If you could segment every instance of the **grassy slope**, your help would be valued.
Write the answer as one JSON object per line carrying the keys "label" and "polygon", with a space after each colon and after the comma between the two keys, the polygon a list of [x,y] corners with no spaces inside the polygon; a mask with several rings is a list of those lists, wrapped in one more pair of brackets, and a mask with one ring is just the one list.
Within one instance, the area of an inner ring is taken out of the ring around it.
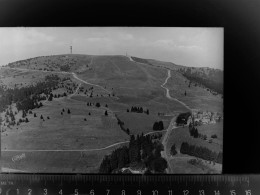
{"label": "grassy slope", "polygon": [[[201,146],[206,147],[211,150],[214,151],[218,152],[222,151],[222,146],[217,144],[211,143],[211,144],[199,138],[194,138],[190,136],[188,127],[181,127],[173,130],[169,136],[169,140],[167,143],[168,152],[169,152],[172,145],[175,144],[178,152],[180,148],[180,147],[183,142],[187,142],[191,145]],[[223,126],[219,124],[213,124],[211,126],[207,125],[206,124],[204,128],[203,126],[204,131],[200,130],[203,127],[198,128],[199,132],[205,134],[206,129],[207,127],[207,130],[212,132],[211,130],[213,129],[212,126],[215,125],[216,127],[213,133],[218,132],[220,133],[218,134],[222,134],[223,130]]]}
{"label": "grassy slope", "polygon": [[206,135],[209,139],[212,135],[216,134],[217,136],[218,137],[214,139],[214,142],[219,144],[223,145],[223,121],[220,122],[215,124],[211,124],[199,126],[197,128],[199,133]]}
{"label": "grassy slope", "polygon": [[[170,147],[175,143],[176,149],[179,153],[181,143],[186,142],[192,145],[201,146],[206,147],[211,150],[217,152],[223,151],[223,123],[221,122],[219,123],[199,126],[198,129],[199,133],[206,134],[209,138],[213,134],[217,134],[218,138],[213,140],[218,144],[213,143],[209,143],[198,138],[194,138],[189,135],[188,127],[174,129],[169,136],[169,140],[166,147],[166,151],[170,156]],[[222,165],[218,164],[212,165],[214,164],[210,164],[205,163],[201,165],[192,165],[186,161],[196,158],[188,155],[178,154],[170,158],[170,161],[172,169],[172,173],[179,174],[190,174],[213,173],[222,173]]]}
{"label": "grassy slope", "polygon": [[[100,151],[84,152],[70,152],[66,151],[60,152],[51,151],[43,152],[8,152],[2,151],[1,156],[1,166],[16,169],[22,170],[28,172],[33,172],[62,173],[97,173],[101,162],[104,156],[109,154],[115,149],[121,146],[115,146],[115,147]],[[18,161],[12,161],[12,158],[16,155],[20,155],[24,153],[26,157]]]}
{"label": "grassy slope", "polygon": [[[205,89],[201,87],[196,87],[194,86],[188,87],[189,81],[183,75],[176,71],[182,68],[186,68],[185,66],[177,65],[170,62],[164,62],[156,60],[150,59],[146,59],[147,62],[153,65],[147,65],[149,66],[162,67],[166,68],[171,69],[171,73],[172,77],[168,80],[168,82],[166,86],[170,89],[170,94],[171,96],[181,100],[192,108],[197,109],[205,110],[222,113],[223,111],[223,100],[220,95],[216,96],[213,95]],[[184,95],[186,89],[187,96],[184,96]],[[199,68],[195,70],[200,70]],[[185,82],[186,79],[186,84]]]}
{"label": "grassy slope", "polygon": [[86,69],[86,65],[90,63],[91,59],[91,55],[66,54],[68,55],[60,55],[46,56],[42,56],[30,59],[14,62],[9,64],[10,67],[16,67],[28,69],[52,69],[56,71],[59,71],[61,66],[67,65],[71,67],[71,71],[73,71],[78,70],[83,71]]}
{"label": "grassy slope", "polygon": [[[179,99],[188,105],[192,108],[197,109],[223,113],[223,99],[219,96],[212,95],[210,92],[203,88],[198,86],[196,87],[192,85],[189,89],[189,84],[188,80],[179,73],[175,71],[171,71],[171,73],[172,77],[168,80],[168,82],[166,86],[170,89],[170,95]],[[186,97],[184,94],[186,90]]]}
{"label": "grassy slope", "polygon": [[[103,121],[100,116],[104,115],[104,111],[102,108],[88,107],[80,102],[64,99],[59,101],[53,101],[48,105],[34,111],[37,115],[36,119],[32,115],[28,115],[29,123],[23,123],[16,129],[8,131],[6,136],[2,136],[1,143],[2,147],[8,149],[31,149],[52,150],[59,149],[63,150],[70,149],[86,149],[99,148],[107,146],[117,142],[128,140],[128,136],[123,132],[116,125],[111,128],[104,128]],[[60,114],[63,108],[67,111],[69,107],[71,114],[64,113],[63,115]],[[116,124],[117,122],[113,116],[108,116],[112,123]],[[44,122],[39,118],[42,114],[45,120]],[[91,112],[91,116],[87,116],[89,112]],[[48,115],[50,119],[46,119]],[[83,120],[87,117],[87,121]]]}
{"label": "grassy slope", "polygon": [[[9,86],[10,88],[14,88],[15,84],[17,84],[16,86],[18,87],[30,85],[36,82],[44,79],[44,78],[48,73],[43,74],[39,72],[40,73],[33,72],[35,73],[29,72],[25,72],[17,70],[0,69],[1,81],[2,85]],[[24,85],[21,85],[22,84]]]}
{"label": "grassy slope", "polygon": [[[90,98],[83,94],[74,96],[69,100],[54,101],[40,109],[36,110],[38,117],[34,118],[29,117],[30,123],[21,125],[22,129],[8,132],[8,136],[3,136],[1,140],[2,147],[26,149],[59,149],[94,148],[108,145],[116,142],[128,139],[127,135],[118,128],[110,110],[109,113],[111,120],[103,117],[104,113],[104,109],[99,109],[83,106],[87,102],[100,102],[102,106],[108,103],[108,108],[125,119],[125,123],[137,133],[146,132],[150,130],[154,121],[159,119],[156,113],[163,112],[168,114],[187,111],[184,107],[177,102],[168,100],[165,96],[165,90],[160,85],[164,82],[168,72],[164,69],[129,61],[129,59],[123,56],[99,56],[67,55],[76,59],[76,65],[70,70],[74,71],[81,70],[77,74],[79,77],[90,82],[99,84],[116,93],[119,98],[118,100],[106,97],[98,97]],[[32,155],[30,158],[26,158],[29,163],[30,167],[21,166],[28,170],[53,171],[58,171],[71,172],[73,168],[79,160],[67,161],[69,155],[73,159],[80,159],[80,154],[75,153],[71,154],[61,152],[57,154],[46,152]],[[103,156],[108,150],[101,152],[94,152],[78,165],[79,168],[83,168],[87,172],[91,172],[98,167]],[[131,113],[126,113],[126,109],[132,106],[142,106],[150,109],[150,115]],[[182,84],[175,81],[184,79],[183,75],[172,74],[174,78],[170,79],[167,87],[179,89]],[[60,114],[62,107],[70,107],[73,117],[65,115],[62,118]],[[33,61],[27,66],[23,64],[22,68],[37,68],[45,66],[41,59],[36,67]],[[3,162],[7,164],[14,153],[5,152],[1,157],[5,157]],[[45,117],[50,115],[50,120],[46,120],[43,124],[39,123],[39,117],[41,113]],[[47,59],[54,59],[54,63],[60,63],[63,56],[52,56]],[[164,117],[166,127],[171,118]],[[46,166],[39,162],[45,158]],[[84,68],[87,63],[92,69]],[[179,94],[173,94],[171,89],[171,95],[178,97]],[[195,98],[196,102],[201,97],[197,95]],[[92,114],[90,118],[87,114],[90,110]],[[86,122],[82,119],[85,117],[89,120]],[[88,88],[89,86],[85,84],[81,86]],[[58,169],[59,162],[61,160],[60,169]],[[99,93],[98,89],[94,89]],[[140,121],[135,123],[132,121]]]}
{"label": "grassy slope", "polygon": [[169,62],[165,62],[157,60],[151,59],[149,59],[148,62],[156,66],[158,66],[171,69],[172,70],[177,70],[184,67],[186,66],[177,65],[173,63]]}
{"label": "grassy slope", "polygon": [[[133,134],[140,134],[140,132],[143,132],[145,135],[145,133],[153,131],[153,125],[155,121],[157,121],[162,120],[156,115],[147,115],[143,113],[119,113],[118,116],[120,119],[120,120],[124,122],[124,127],[130,129],[130,133]],[[167,128],[169,124],[169,120],[165,119],[167,120],[163,120],[165,128],[165,129]]]}

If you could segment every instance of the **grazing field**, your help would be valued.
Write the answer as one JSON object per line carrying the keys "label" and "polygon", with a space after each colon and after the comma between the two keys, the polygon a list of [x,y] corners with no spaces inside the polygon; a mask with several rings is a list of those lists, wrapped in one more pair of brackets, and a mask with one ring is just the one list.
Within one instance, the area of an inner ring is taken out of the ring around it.
{"label": "grazing field", "polygon": [[[189,80],[184,77],[179,73],[175,71],[171,71],[171,77],[168,81],[166,85],[166,86],[170,91],[170,95],[179,99],[185,103],[193,109],[205,110],[209,111],[222,113],[223,111],[223,100],[220,95],[214,95],[212,94],[205,88],[191,84],[189,88]],[[186,97],[185,94],[185,90],[186,92]]]}
{"label": "grazing field", "polygon": [[216,163],[215,165],[206,163],[203,159],[201,162],[201,164],[198,164],[194,165],[188,162],[188,161],[192,159],[197,159],[195,158],[190,156],[184,155],[175,156],[177,157],[173,157],[170,159],[171,169],[171,173],[176,174],[218,174],[222,172],[222,165]]}
{"label": "grazing field", "polygon": [[[25,172],[36,173],[97,173],[101,162],[104,156],[109,154],[115,149],[125,144],[123,144],[116,146],[107,149],[96,151],[62,151],[21,151],[17,152],[9,151],[2,151],[1,156],[1,168],[7,168],[21,170]],[[23,155],[24,157],[16,160],[15,156],[19,156]]]}
{"label": "grazing field", "polygon": [[217,138],[215,138],[214,137],[213,142],[217,143],[221,145],[223,145],[223,121],[220,121],[220,122],[213,124],[202,125],[197,127],[199,133],[204,134],[202,135],[207,135],[208,138],[211,138],[212,135],[217,135]]}
{"label": "grazing field", "polygon": [[[142,131],[144,134],[153,131],[153,126],[154,122],[158,121],[161,119],[157,116],[153,115],[147,115],[143,113],[119,113],[118,116],[119,119],[124,122],[124,126],[125,128],[129,128],[131,134],[135,134],[136,135],[141,133]],[[163,122],[166,129],[168,126],[170,121],[169,120],[164,120]]]}
{"label": "grazing field", "polygon": [[43,74],[39,72],[40,73],[25,72],[25,71],[6,69],[0,69],[1,81],[1,85],[6,86],[7,86],[10,88],[27,86],[43,80],[44,78],[48,73]]}
{"label": "grazing field", "polygon": [[23,60],[15,62],[9,64],[10,67],[14,67],[21,68],[37,70],[62,71],[76,71],[74,70],[82,71],[88,69],[88,67],[91,61],[92,57],[93,56],[87,55],[77,55],[73,54],[73,55],[68,54],[66,55],[62,55],[42,56],[25,60]]}
{"label": "grazing field", "polygon": [[[172,145],[175,144],[176,148],[177,151],[179,152],[180,147],[183,142],[186,142],[190,144],[191,145],[193,145],[205,147],[213,151],[218,152],[222,151],[223,147],[224,146],[214,143],[210,143],[206,141],[199,138],[195,138],[191,136],[190,135],[188,127],[181,127],[172,130],[170,136],[169,134],[169,139],[167,143],[167,152],[169,152]],[[223,131],[223,127],[219,126],[218,129],[218,131]],[[211,131],[213,125],[212,123],[211,128],[209,128],[209,131]],[[205,132],[207,127],[203,127]],[[200,133],[201,133],[199,129],[198,127],[199,134]],[[204,125],[207,126],[209,125]],[[221,134],[220,132],[219,134]]]}
{"label": "grazing field", "polygon": [[[187,162],[191,159],[199,159],[188,155],[184,155],[180,153],[180,147],[183,142],[187,142],[191,145],[199,146],[208,148],[209,150],[214,151],[218,153],[223,151],[223,124],[224,123],[220,122],[215,124],[204,125],[197,127],[199,133],[206,135],[210,138],[211,134],[215,134],[219,137],[212,142],[214,143],[210,143],[207,141],[199,138],[195,138],[191,137],[189,131],[188,127],[183,127],[177,128],[172,130],[168,138],[166,146],[166,153],[170,158],[171,173],[180,174],[188,174],[209,173],[222,173],[222,165],[217,163],[213,164],[213,163],[209,164],[203,159],[201,164],[193,165]],[[171,148],[173,144],[175,144],[177,155],[172,156],[170,153]]]}
{"label": "grazing field", "polygon": [[[179,102],[166,97],[166,91],[162,86],[168,76],[166,67],[172,63],[149,60],[150,65],[132,61],[126,56],[103,56],[75,55],[68,55],[44,56],[11,63],[6,67],[0,69],[0,76],[1,92],[5,92],[17,94],[11,90],[3,91],[7,88],[16,88],[26,94],[19,94],[23,99],[16,98],[21,102],[13,102],[5,101],[6,106],[1,114],[5,131],[1,131],[1,159],[2,167],[30,172],[50,172],[63,173],[67,172],[82,173],[96,173],[104,156],[111,153],[115,148],[128,144],[130,137],[127,133],[123,131],[118,123],[119,118],[124,124],[124,128],[129,128],[130,134],[153,133],[154,122],[163,121],[165,131],[168,127],[172,117],[189,110]],[[174,67],[171,72],[171,76],[164,86],[170,89],[170,95],[194,108],[205,110],[223,112],[223,101],[220,96],[215,96],[201,87],[189,86],[188,80],[176,71],[180,66],[172,64]],[[171,133],[166,147],[168,154],[170,148],[174,142],[179,152],[180,144],[185,141],[190,144],[204,146],[214,151],[222,151],[223,123],[198,126],[198,132],[209,136],[216,134],[217,136],[211,144],[203,140],[190,137],[187,127],[174,129]],[[187,172],[201,173],[203,165],[196,168],[182,159],[173,158],[169,160],[175,164],[175,172],[179,173],[182,168]],[[19,88],[46,81],[45,75],[58,75],[58,84],[53,81],[48,86],[40,85],[39,94]],[[130,111],[132,107],[141,107],[145,112]],[[20,105],[21,111],[16,110]],[[183,95],[186,90],[187,96]],[[38,107],[38,103],[43,104]],[[0,97],[4,97],[3,93]]]}
{"label": "grazing field", "polygon": [[[166,70],[149,66],[144,65],[129,61],[128,57],[122,56],[95,56],[92,61],[91,66],[93,69],[79,74],[79,77],[90,82],[97,83],[103,86],[105,86],[109,89],[113,89],[118,90],[116,89],[131,88],[133,89],[138,88],[143,89],[145,88],[148,92],[153,89],[158,90],[160,87],[160,85],[164,80],[166,76]],[[129,95],[129,92],[125,91],[124,95]]]}
{"label": "grazing field", "polygon": [[[37,150],[53,150],[58,149],[62,150],[75,149],[88,149],[104,147],[117,142],[128,140],[128,136],[116,125],[112,128],[104,128],[101,118],[104,114],[104,110],[93,107],[84,106],[79,102],[67,99],[63,99],[63,100],[48,102],[48,105],[35,110],[37,117],[34,117],[33,114],[28,115],[29,123],[23,123],[19,126],[13,129],[8,130],[1,138],[1,147],[8,150],[12,149]],[[113,116],[106,116],[109,118],[116,124],[117,122]],[[72,114],[66,113],[69,108]],[[41,114],[45,121],[40,119]],[[61,115],[62,109],[64,109],[63,115]],[[88,113],[92,113],[89,117]],[[85,117],[87,121],[83,121]],[[47,119],[48,116],[51,119]]]}

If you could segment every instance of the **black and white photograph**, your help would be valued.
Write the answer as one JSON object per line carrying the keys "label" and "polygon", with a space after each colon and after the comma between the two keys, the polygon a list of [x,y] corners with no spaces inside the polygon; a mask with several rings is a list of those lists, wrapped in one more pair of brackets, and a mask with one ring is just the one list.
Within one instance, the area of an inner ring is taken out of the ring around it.
{"label": "black and white photograph", "polygon": [[224,111],[223,107],[224,63],[224,27],[8,27],[0,27],[0,104],[1,148],[1,172],[6,173],[76,173],[111,174],[221,174],[223,170],[223,131]]}

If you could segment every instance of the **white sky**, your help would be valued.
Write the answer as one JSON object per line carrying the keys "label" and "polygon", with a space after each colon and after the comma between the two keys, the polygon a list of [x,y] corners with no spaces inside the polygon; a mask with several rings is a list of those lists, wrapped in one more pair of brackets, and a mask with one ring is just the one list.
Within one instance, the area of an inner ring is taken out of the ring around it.
{"label": "white sky", "polygon": [[69,46],[73,44],[73,54],[80,54],[107,55],[125,55],[126,51],[129,55],[144,58],[154,59],[171,62],[182,65],[200,67],[207,67],[223,69],[223,28],[196,28],[146,27],[80,27],[76,28],[72,27],[58,28],[60,27],[40,28],[30,28],[18,27],[16,28],[0,28],[0,66],[12,62],[19,60],[40,56],[63,54],[69,53]]}

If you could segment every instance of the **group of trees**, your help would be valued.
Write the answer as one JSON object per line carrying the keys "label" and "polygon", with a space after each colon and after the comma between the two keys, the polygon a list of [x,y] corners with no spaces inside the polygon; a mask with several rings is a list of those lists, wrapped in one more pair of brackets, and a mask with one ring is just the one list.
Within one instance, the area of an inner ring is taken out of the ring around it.
{"label": "group of trees", "polygon": [[130,135],[130,130],[129,129],[124,127],[124,122],[119,119],[117,115],[115,115],[116,118],[118,122],[119,127],[120,125],[121,130],[122,130],[129,135]]}
{"label": "group of trees", "polygon": [[[15,103],[18,111],[22,111],[22,119],[23,117],[25,119],[18,120],[17,125],[18,125],[22,122],[29,122],[28,118],[25,118],[27,115],[27,113],[31,114],[33,109],[42,107],[43,105],[41,101],[46,99],[48,96],[52,98],[53,96],[51,92],[53,90],[57,88],[58,84],[61,79],[56,75],[49,75],[45,77],[45,81],[36,83],[29,86],[17,88],[18,87],[12,88],[5,88],[1,86],[0,89],[1,94],[0,99],[0,112],[3,112],[9,106]],[[16,124],[15,123],[15,119],[14,114],[9,108],[9,110],[6,115],[10,115],[6,118],[6,122],[11,124],[12,125]],[[9,117],[10,117],[11,120],[9,122]]]}
{"label": "group of trees", "polygon": [[160,142],[153,141],[156,136],[151,136],[149,135],[145,136],[142,134],[141,136],[137,135],[138,136],[131,135],[129,145],[128,147],[126,146],[121,147],[113,151],[111,154],[104,157],[99,169],[99,173],[114,173],[115,171],[124,167],[129,167],[133,166],[146,167],[147,169],[147,173],[157,172],[163,172],[167,168],[167,164],[166,160],[162,158],[160,153],[163,148]]}
{"label": "group of trees", "polygon": [[[196,128],[195,127],[191,122],[189,125],[189,130],[190,136],[194,137],[195,138],[200,138],[204,140],[207,140],[207,135],[199,133],[198,134],[198,129]],[[214,139],[217,138],[217,135],[215,134],[210,137]]]}
{"label": "group of trees", "polygon": [[67,95],[67,93],[65,92],[62,94],[57,94],[59,95],[55,94],[54,96],[51,92],[48,98],[48,101],[52,101],[54,97],[55,98],[66,97]]}
{"label": "group of trees", "polygon": [[200,158],[206,160],[216,162],[222,164],[222,152],[217,153],[217,152],[209,150],[208,148],[199,146],[191,145],[190,146],[187,142],[183,142],[181,145],[180,151],[182,154],[186,154]]}
{"label": "group of trees", "polygon": [[164,128],[163,122],[161,121],[157,122],[155,122],[153,126],[153,130],[163,130]]}
{"label": "group of trees", "polygon": [[49,75],[45,77],[45,82],[38,82],[37,84],[29,86],[18,88],[11,89],[9,88],[5,90],[0,99],[0,112],[2,112],[7,106],[13,104],[11,103],[16,103],[17,105],[17,109],[20,110],[25,110],[26,112],[31,109],[37,108],[41,105],[39,101],[44,100],[46,100],[46,97],[50,94],[53,89],[55,89],[60,79],[57,75]]}
{"label": "group of trees", "polygon": [[72,94],[74,89],[75,91],[77,87],[78,86],[74,83],[68,83],[64,84],[63,82],[59,84],[60,89],[61,88],[65,88],[67,92],[67,93]]}
{"label": "group of trees", "polygon": [[64,64],[66,65],[60,66],[60,70],[62,71],[66,71],[66,72],[70,71],[70,66],[68,64]]}
{"label": "group of trees", "polygon": [[191,122],[189,125],[189,129],[190,135],[191,136],[195,138],[198,138],[199,136],[198,129],[194,127],[194,124],[193,126]]}
{"label": "group of trees", "polygon": [[95,104],[90,102],[89,102],[88,101],[87,106],[91,106]]}
{"label": "group of trees", "polygon": [[[63,107],[61,114],[62,116],[65,111],[65,109]],[[70,109],[67,109],[67,113],[70,114],[71,113]]]}
{"label": "group of trees", "polygon": [[[91,94],[92,93],[93,93],[93,89],[95,88],[91,87],[90,88],[85,90],[85,93],[84,91],[84,87],[82,85],[79,89],[79,91],[84,93],[85,94],[89,91],[87,90],[91,91],[92,90]],[[93,95],[94,94],[92,94],[92,95]]]}
{"label": "group of trees", "polygon": [[173,144],[170,151],[171,155],[176,155],[177,153],[176,149],[175,144]]}
{"label": "group of trees", "polygon": [[[41,120],[45,121],[44,117],[41,115],[40,118]],[[50,119],[50,117],[48,116],[45,118]]]}
{"label": "group of trees", "polygon": [[[149,109],[145,110],[141,107],[138,107],[132,106],[130,110],[131,112],[142,113],[147,113],[145,114],[149,115]],[[129,109],[127,109],[127,112],[129,112]]]}
{"label": "group of trees", "polygon": [[176,124],[179,125],[183,125],[187,124],[188,120],[188,119],[191,115],[191,113],[189,112],[185,112],[187,113],[180,113],[178,116],[176,120]]}
{"label": "group of trees", "polygon": [[[99,108],[100,106],[101,108],[101,105],[98,101],[97,103],[87,102],[87,106],[93,106],[94,105]],[[106,107],[108,107],[107,103],[105,106]]]}
{"label": "group of trees", "polygon": [[[217,70],[209,70],[209,74],[207,75],[204,73],[198,71],[194,71],[190,70],[193,68],[189,68],[185,69],[181,69],[179,70],[186,78],[190,80],[189,87],[191,82],[198,83],[210,89],[211,93],[215,95],[218,93],[220,94],[223,94],[223,71]],[[215,93],[216,91],[217,93]]]}
{"label": "group of trees", "polygon": [[217,135],[215,134],[211,136],[211,138],[216,139],[217,137]]}
{"label": "group of trees", "polygon": [[[8,107],[6,110],[5,117],[5,121],[7,123],[7,127],[14,126],[16,124],[15,117],[15,116],[11,108],[11,105],[8,110]],[[20,124],[18,120],[17,126],[18,125]],[[5,122],[4,124],[5,127]]]}

